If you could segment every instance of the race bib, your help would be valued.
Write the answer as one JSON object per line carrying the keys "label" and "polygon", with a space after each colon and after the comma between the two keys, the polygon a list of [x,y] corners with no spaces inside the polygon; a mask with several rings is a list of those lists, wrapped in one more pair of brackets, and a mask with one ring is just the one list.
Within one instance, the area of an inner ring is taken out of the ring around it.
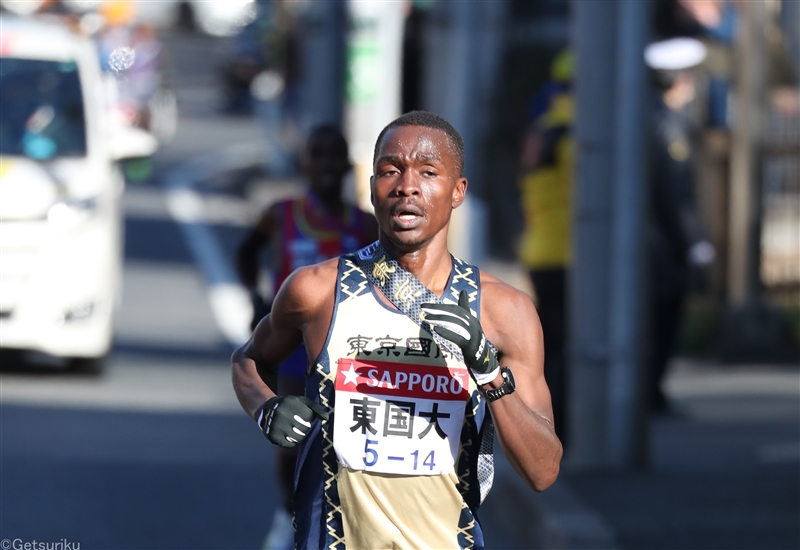
{"label": "race bib", "polygon": [[334,449],[341,464],[351,469],[403,475],[437,475],[453,472],[458,453],[468,391],[469,375],[467,369],[362,360],[340,359],[337,368],[334,431]]}

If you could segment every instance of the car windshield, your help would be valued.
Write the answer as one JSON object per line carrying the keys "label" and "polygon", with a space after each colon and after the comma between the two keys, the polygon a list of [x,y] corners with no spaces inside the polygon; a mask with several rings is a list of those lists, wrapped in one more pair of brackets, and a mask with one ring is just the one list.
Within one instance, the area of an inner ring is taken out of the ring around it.
{"label": "car windshield", "polygon": [[71,61],[63,62],[1,57],[0,62],[0,154],[25,156],[38,160],[45,160],[62,156],[86,156],[86,133],[82,93],[77,64]]}

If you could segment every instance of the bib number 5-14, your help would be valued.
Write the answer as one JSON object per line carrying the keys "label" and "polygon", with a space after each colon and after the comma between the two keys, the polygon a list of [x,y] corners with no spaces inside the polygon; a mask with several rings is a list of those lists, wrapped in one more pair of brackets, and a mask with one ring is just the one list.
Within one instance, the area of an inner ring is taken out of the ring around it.
{"label": "bib number 5-14", "polygon": [[[374,466],[378,462],[379,458],[378,451],[370,446],[377,446],[379,441],[366,438],[365,443],[363,462],[368,467]],[[431,450],[422,461],[422,465],[428,467],[431,471],[436,467],[435,460],[435,451]],[[419,459],[420,453],[418,449],[410,453],[410,457],[413,457],[413,470],[416,471],[419,465]],[[404,457],[388,456],[386,459],[396,461],[404,461]]]}

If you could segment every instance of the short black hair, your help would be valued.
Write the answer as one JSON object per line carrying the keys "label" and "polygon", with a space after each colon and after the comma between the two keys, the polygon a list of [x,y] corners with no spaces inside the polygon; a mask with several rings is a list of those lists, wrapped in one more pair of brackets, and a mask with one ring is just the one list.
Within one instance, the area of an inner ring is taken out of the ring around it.
{"label": "short black hair", "polygon": [[377,139],[375,144],[373,160],[373,165],[377,161],[379,148],[382,141],[386,133],[392,129],[401,126],[418,126],[443,131],[447,136],[451,144],[453,149],[452,153],[455,158],[459,178],[462,175],[465,161],[464,154],[464,146],[463,139],[455,128],[443,118],[437,114],[425,111],[411,111],[402,115],[390,123],[382,130]]}
{"label": "short black hair", "polygon": [[341,130],[338,126],[331,124],[322,124],[313,128],[309,134],[306,143],[306,148],[309,153],[310,151],[311,145],[319,140],[330,139],[343,148],[345,155],[349,155],[348,147],[348,143]]}

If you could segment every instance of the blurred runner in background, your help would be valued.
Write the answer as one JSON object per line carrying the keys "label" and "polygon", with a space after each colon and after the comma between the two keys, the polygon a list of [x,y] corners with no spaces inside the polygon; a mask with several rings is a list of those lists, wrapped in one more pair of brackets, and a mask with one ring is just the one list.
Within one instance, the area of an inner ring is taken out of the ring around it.
{"label": "blurred runner in background", "polygon": [[565,353],[567,323],[566,314],[566,281],[570,258],[571,195],[573,172],[573,101],[571,87],[573,68],[573,54],[565,49],[554,59],[551,69],[551,81],[544,85],[531,102],[529,114],[532,124],[523,144],[522,163],[524,174],[521,181],[521,190],[525,227],[519,250],[520,261],[529,271],[536,295],[536,304],[543,331],[545,352],[544,375],[551,392],[556,432],[563,446],[567,448],[567,383]]}
{"label": "blurred runner in background", "polygon": [[[378,239],[377,224],[374,217],[345,202],[342,196],[343,178],[351,168],[347,143],[338,127],[323,125],[313,130],[308,139],[302,164],[309,186],[308,191],[301,197],[280,201],[267,208],[239,247],[237,258],[237,269],[242,282],[250,291],[254,307],[253,329],[270,309],[270,301],[264,299],[258,289],[259,271],[259,253],[265,245],[270,247],[271,266],[274,272],[273,294],[295,269],[357,250]],[[283,492],[283,501],[273,520],[272,528],[265,542],[265,548],[274,550],[293,547],[294,530],[291,521],[291,503],[294,490],[294,477],[297,449],[279,448],[278,474]],[[308,359],[305,348],[301,346],[280,366],[277,382],[277,395],[303,395]]]}

